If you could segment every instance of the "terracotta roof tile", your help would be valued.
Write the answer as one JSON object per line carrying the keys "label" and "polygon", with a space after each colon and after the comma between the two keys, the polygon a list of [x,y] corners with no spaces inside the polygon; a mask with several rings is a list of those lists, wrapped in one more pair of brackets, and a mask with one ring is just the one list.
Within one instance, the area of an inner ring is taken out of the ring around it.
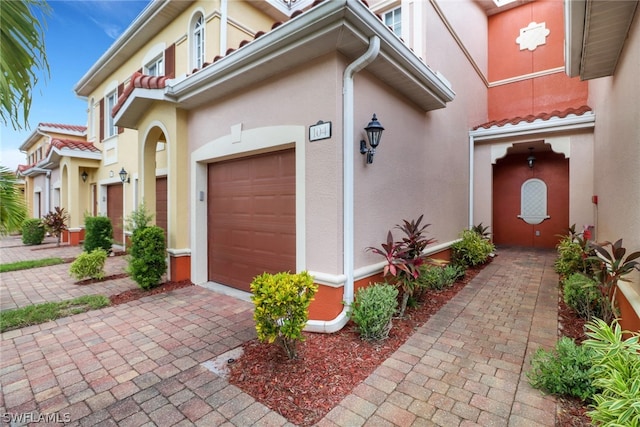
{"label": "terracotta roof tile", "polygon": [[51,123],[39,123],[38,127],[39,126],[44,127],[55,128],[68,131],[80,132],[81,133],[86,132],[87,128],[86,126],[76,125],[65,124]]}
{"label": "terracotta roof tile", "polygon": [[51,144],[47,152],[47,156],[53,146],[54,147],[60,149],[66,148],[68,149],[81,151],[100,152],[100,150],[91,143],[78,140],[62,139],[55,138],[51,140]]}
{"label": "terracotta roof tile", "polygon": [[578,116],[580,116],[592,110],[589,106],[584,105],[577,108],[568,108],[562,111],[555,110],[550,113],[543,112],[536,115],[519,116],[508,119],[494,120],[474,127],[473,131],[481,128],[488,129],[492,127],[502,127],[509,124],[514,125],[524,122],[531,123],[536,120],[541,120],[545,121],[554,118],[564,118],[571,114]]}

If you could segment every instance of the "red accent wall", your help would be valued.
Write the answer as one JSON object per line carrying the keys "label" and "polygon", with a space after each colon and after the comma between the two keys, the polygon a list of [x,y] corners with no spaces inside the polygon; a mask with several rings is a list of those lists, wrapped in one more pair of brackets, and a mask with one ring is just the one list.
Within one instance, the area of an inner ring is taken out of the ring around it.
{"label": "red accent wall", "polygon": [[[526,160],[529,153],[509,155],[497,161],[493,168],[493,240],[495,244],[545,248],[554,248],[557,244],[559,239],[557,235],[566,234],[566,230],[569,226],[569,162],[563,155],[549,152],[534,153],[537,160],[533,169],[528,168]],[[532,225],[517,217],[521,212],[521,185],[530,178],[539,178],[547,184],[547,213],[551,217],[536,225]],[[538,231],[540,236],[535,236]]]}
{"label": "red accent wall", "polygon": [[[488,77],[490,82],[494,82],[522,77],[532,73],[537,73],[564,66],[564,20],[563,2],[552,0],[539,0],[489,17],[488,36]],[[570,78],[562,71],[553,74],[490,87],[488,91],[488,121],[519,117],[580,106],[587,104],[588,85],[577,78]],[[532,22],[543,23],[550,32],[546,39],[546,43],[531,51],[527,49],[521,50],[516,38],[520,36],[520,29],[527,27]]]}

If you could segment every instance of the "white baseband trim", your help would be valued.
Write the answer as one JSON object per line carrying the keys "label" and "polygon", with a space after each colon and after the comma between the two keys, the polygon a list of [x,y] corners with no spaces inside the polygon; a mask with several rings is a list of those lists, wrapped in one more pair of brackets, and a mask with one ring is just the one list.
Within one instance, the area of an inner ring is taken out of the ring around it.
{"label": "white baseband trim", "polygon": [[342,274],[332,274],[319,272],[307,271],[313,278],[315,283],[331,287],[337,288],[343,286],[346,280],[346,275]]}
{"label": "white baseband trim", "polygon": [[349,320],[349,318],[346,314],[348,310],[346,306],[342,311],[337,317],[332,320],[327,321],[315,320],[309,320],[306,325],[304,329],[305,331],[317,333],[332,333],[336,332],[340,330],[346,325]]}
{"label": "white baseband trim", "polygon": [[167,248],[167,253],[171,255],[173,257],[177,257],[190,256],[192,251],[188,248],[181,249]]}
{"label": "white baseband trim", "polygon": [[75,227],[73,228],[68,228],[67,230],[70,232],[79,232],[83,230],[83,228],[79,227]]}

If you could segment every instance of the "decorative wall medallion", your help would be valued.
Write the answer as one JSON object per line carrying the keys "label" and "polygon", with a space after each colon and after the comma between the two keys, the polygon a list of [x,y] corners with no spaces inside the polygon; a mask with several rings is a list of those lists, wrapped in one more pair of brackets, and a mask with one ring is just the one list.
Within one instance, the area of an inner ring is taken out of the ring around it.
{"label": "decorative wall medallion", "polygon": [[546,28],[546,23],[544,22],[540,23],[532,22],[525,28],[520,29],[520,36],[516,38],[516,43],[520,44],[520,50],[528,49],[530,51],[535,50],[538,46],[546,44],[546,37],[550,34],[550,30]]}
{"label": "decorative wall medallion", "polygon": [[523,219],[526,223],[534,225],[539,224],[550,217],[547,212],[547,187],[543,180],[532,178],[523,183],[521,187],[521,213],[518,218]]}

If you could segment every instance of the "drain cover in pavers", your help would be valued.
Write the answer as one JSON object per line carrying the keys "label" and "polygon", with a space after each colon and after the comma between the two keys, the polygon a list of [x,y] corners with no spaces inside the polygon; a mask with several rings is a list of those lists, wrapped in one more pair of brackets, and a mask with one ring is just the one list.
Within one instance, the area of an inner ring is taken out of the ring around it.
{"label": "drain cover in pavers", "polygon": [[210,371],[219,376],[226,379],[229,373],[229,364],[237,360],[242,356],[243,352],[243,347],[238,347],[220,355],[213,359],[201,363],[201,365]]}

